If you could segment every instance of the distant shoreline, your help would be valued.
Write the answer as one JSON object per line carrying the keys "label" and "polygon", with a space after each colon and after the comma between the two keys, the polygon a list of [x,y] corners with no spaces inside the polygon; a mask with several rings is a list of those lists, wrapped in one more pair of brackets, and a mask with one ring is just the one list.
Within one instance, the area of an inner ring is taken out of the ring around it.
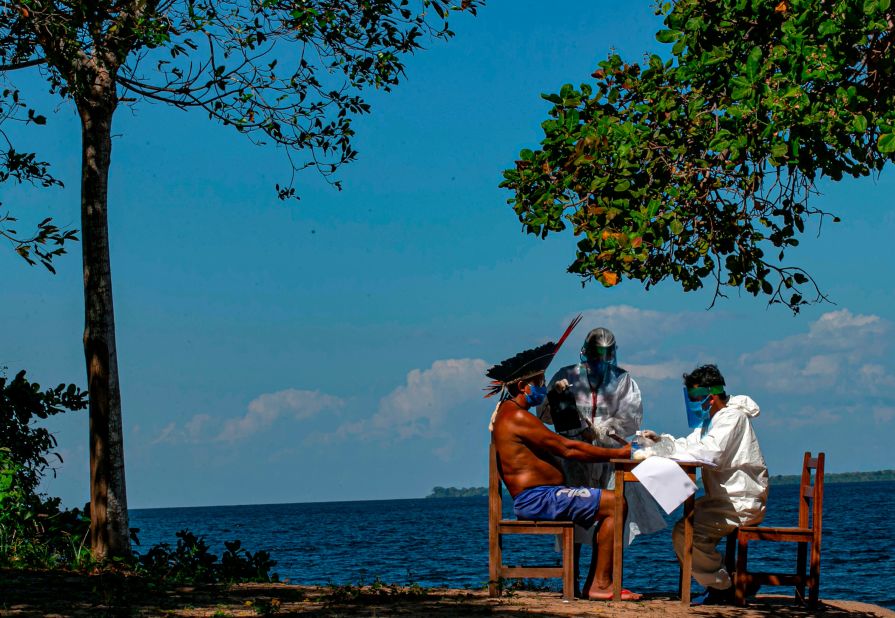
{"label": "distant shoreline", "polygon": [[[825,473],[824,478],[825,484],[836,483],[859,483],[889,481],[895,481],[895,470],[885,470],[866,472]],[[433,488],[430,494],[425,498],[459,498],[488,496],[488,487],[438,487]],[[771,486],[792,485],[798,485],[801,481],[801,475],[771,475],[770,480]]]}

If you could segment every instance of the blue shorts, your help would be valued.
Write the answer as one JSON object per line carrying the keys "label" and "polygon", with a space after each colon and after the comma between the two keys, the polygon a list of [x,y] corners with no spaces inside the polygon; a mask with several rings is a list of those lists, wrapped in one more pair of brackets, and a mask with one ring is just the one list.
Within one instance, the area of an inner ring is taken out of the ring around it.
{"label": "blue shorts", "polygon": [[572,521],[585,527],[590,527],[596,520],[600,502],[601,490],[596,488],[556,486],[538,486],[524,490],[514,498],[514,510],[517,518],[529,520]]}

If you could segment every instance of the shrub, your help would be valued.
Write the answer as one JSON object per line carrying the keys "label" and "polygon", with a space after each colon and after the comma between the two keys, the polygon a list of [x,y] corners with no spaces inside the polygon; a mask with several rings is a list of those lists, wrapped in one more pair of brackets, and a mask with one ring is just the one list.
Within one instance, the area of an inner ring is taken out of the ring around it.
{"label": "shrub", "polygon": [[[79,509],[60,509],[60,500],[37,493],[37,487],[50,466],[50,457],[54,456],[62,463],[61,456],[50,451],[58,445],[56,439],[46,428],[36,426],[35,422],[63,412],[81,410],[87,406],[86,394],[72,384],[44,390],[27,379],[25,371],[21,371],[10,381],[0,373],[0,565],[4,567],[89,570],[96,567],[86,543],[91,519]],[[163,543],[153,546],[143,555],[135,553],[131,561],[117,562],[115,566],[134,570],[150,578],[172,583],[207,583],[249,581],[278,581],[278,576],[270,572],[276,563],[266,551],[248,552],[238,540],[225,543],[225,550],[220,559],[210,551],[204,539],[186,530],[178,531],[176,547]],[[131,529],[132,539],[136,541],[136,529]]]}
{"label": "shrub", "polygon": [[144,555],[135,554],[139,571],[152,578],[175,583],[190,583],[190,584],[246,581],[261,582],[278,581],[278,575],[269,572],[276,563],[266,551],[259,551],[253,554],[242,548],[239,540],[224,543],[226,550],[219,561],[217,556],[211,552],[203,537],[198,536],[187,530],[181,530],[176,535],[178,540],[174,548],[165,542],[152,546]]}

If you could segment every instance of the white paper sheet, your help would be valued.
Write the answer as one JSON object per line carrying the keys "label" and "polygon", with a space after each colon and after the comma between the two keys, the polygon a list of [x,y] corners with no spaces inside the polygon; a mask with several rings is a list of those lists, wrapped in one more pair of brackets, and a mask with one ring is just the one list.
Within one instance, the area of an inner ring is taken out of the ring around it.
{"label": "white paper sheet", "polygon": [[687,475],[675,461],[662,457],[654,456],[646,459],[632,470],[632,472],[663,509],[669,514],[689,497],[695,493],[697,488]]}

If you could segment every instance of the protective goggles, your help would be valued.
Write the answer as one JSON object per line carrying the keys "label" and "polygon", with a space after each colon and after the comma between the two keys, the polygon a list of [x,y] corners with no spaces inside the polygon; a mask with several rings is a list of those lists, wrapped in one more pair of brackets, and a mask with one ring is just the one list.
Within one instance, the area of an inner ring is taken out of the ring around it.
{"label": "protective goggles", "polygon": [[710,395],[717,395],[725,393],[725,388],[722,384],[718,386],[700,387],[685,389],[687,396],[690,401],[701,401]]}
{"label": "protective goggles", "polygon": [[582,354],[593,359],[598,357],[605,358],[611,356],[615,350],[615,346],[601,346],[592,345],[586,346],[582,349]]}

